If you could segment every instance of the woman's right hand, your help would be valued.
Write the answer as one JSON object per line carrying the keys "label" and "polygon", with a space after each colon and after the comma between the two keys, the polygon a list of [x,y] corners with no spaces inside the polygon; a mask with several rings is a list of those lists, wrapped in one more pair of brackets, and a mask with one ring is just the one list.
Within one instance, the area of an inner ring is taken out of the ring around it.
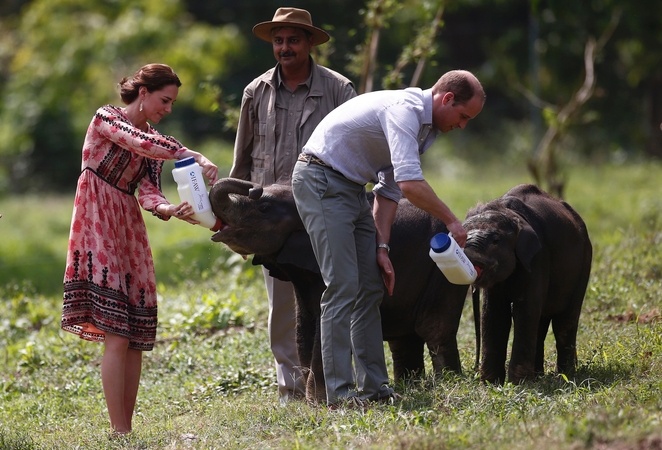
{"label": "woman's right hand", "polygon": [[169,204],[161,204],[157,206],[157,212],[165,216],[175,217],[179,219],[187,222],[193,224],[199,224],[200,222],[194,219],[193,220],[194,211],[192,206],[187,202],[183,202],[179,205]]}

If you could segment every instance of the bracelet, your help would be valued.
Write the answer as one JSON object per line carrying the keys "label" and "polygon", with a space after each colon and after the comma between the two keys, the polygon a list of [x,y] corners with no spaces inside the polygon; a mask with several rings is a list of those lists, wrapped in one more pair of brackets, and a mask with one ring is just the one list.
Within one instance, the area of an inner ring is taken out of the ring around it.
{"label": "bracelet", "polygon": [[388,255],[389,252],[390,254],[390,248],[388,244],[384,243],[380,243],[378,244],[377,245],[377,249],[382,248],[386,249]]}

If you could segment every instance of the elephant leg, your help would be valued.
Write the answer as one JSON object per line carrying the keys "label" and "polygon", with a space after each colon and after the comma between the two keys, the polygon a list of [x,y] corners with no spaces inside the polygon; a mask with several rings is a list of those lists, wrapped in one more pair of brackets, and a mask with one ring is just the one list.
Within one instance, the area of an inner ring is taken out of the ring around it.
{"label": "elephant leg", "polygon": [[310,369],[314,349],[316,328],[318,328],[319,317],[316,317],[311,314],[297,302],[296,309],[297,320],[296,325],[296,339],[297,351],[302,371],[306,371]]}
{"label": "elephant leg", "polygon": [[310,312],[297,297],[297,330],[296,334],[297,344],[297,353],[298,353],[301,372],[304,378],[306,394],[306,400],[313,405],[319,401],[325,404],[326,400],[324,377],[322,368],[319,315]]}
{"label": "elephant leg", "polygon": [[574,312],[568,315],[556,317],[552,320],[552,327],[556,341],[557,355],[557,372],[572,376],[575,372],[577,360],[576,343],[576,337],[578,328],[579,312]]}
{"label": "elephant leg", "polygon": [[326,392],[321,349],[321,344],[320,323],[318,319],[313,342],[314,342],[309,371],[306,380],[306,400],[311,404],[326,404]]}
{"label": "elephant leg", "polygon": [[496,289],[484,290],[481,320],[481,340],[483,350],[480,371],[482,381],[498,384],[505,382],[505,364],[507,348],[511,325],[511,305],[504,295]]}
{"label": "elephant leg", "polygon": [[319,299],[325,286],[322,280],[315,279],[295,286],[296,302],[296,341],[300,367],[304,380],[306,392],[306,400],[312,404],[317,402],[326,403],[325,383],[322,366],[320,328],[320,314]]}
{"label": "elephant leg", "polygon": [[552,319],[546,318],[541,318],[539,322],[538,329],[538,334],[536,342],[535,363],[534,368],[536,376],[540,376],[544,375],[544,347],[545,341],[549,328],[550,320]]}
{"label": "elephant leg", "polygon": [[425,371],[424,364],[424,342],[422,338],[413,333],[397,339],[387,341],[392,354],[394,371],[394,380],[398,380],[424,376]]}
{"label": "elephant leg", "polygon": [[[457,334],[468,287],[447,283],[441,285],[442,296],[436,307],[430,308],[424,311],[425,318],[419,321],[416,327],[416,333],[425,340],[432,362],[434,373],[439,375],[444,370],[451,370],[459,374],[461,373],[461,365],[457,343]],[[446,282],[442,275],[438,277]],[[434,273],[441,275],[438,270]]]}
{"label": "elephant leg", "polygon": [[513,343],[510,362],[508,372],[509,381],[515,384],[521,383],[528,379],[534,379],[536,375],[535,370],[535,363],[536,355],[539,345],[544,345],[544,339],[541,344],[538,341],[538,330],[542,309],[541,303],[540,299],[544,298],[540,289],[532,289],[533,292],[529,292],[514,300],[512,312],[514,332],[513,333]]}
{"label": "elephant leg", "polygon": [[576,340],[579,320],[590,272],[590,251],[586,257],[587,259],[584,272],[578,281],[569,299],[569,306],[564,313],[555,316],[552,320],[552,326],[556,342],[557,354],[557,372],[565,374],[569,376],[573,376],[575,372],[577,361]]}
{"label": "elephant leg", "polygon": [[461,373],[461,366],[458,349],[457,348],[457,343],[455,339],[449,339],[442,345],[436,345],[428,343],[428,348],[432,361],[433,369],[435,374],[439,374],[443,372],[443,370],[451,370],[457,373]]}

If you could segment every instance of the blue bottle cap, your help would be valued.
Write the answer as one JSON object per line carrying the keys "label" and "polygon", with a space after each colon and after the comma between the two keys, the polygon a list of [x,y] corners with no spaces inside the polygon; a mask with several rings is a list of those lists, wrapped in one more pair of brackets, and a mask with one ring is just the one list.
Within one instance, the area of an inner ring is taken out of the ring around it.
{"label": "blue bottle cap", "polygon": [[195,159],[192,157],[188,157],[183,159],[175,161],[175,168],[179,168],[184,167],[191,165],[195,163]]}
{"label": "blue bottle cap", "polygon": [[430,245],[431,249],[436,253],[442,253],[450,247],[451,243],[451,239],[447,234],[443,233],[439,233],[431,238]]}

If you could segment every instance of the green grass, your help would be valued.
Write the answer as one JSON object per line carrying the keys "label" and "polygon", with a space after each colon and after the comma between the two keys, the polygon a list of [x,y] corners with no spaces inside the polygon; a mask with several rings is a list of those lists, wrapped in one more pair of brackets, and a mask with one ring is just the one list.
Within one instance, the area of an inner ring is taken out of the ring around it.
{"label": "green grass", "polygon": [[[209,241],[209,231],[179,222],[164,223],[146,215],[159,283],[159,334],[155,351],[146,354],[133,434],[123,441],[107,440],[107,419],[99,375],[101,347],[60,331],[61,283],[73,197],[7,198],[0,202],[0,338],[0,449],[108,449],[333,448],[442,449],[547,449],[660,448],[662,430],[662,323],[654,320],[662,310],[662,202],[659,183],[662,167],[658,164],[614,166],[578,166],[570,169],[566,199],[585,217],[594,246],[593,270],[580,323],[578,339],[579,368],[575,379],[553,375],[555,356],[551,335],[546,345],[546,376],[522,386],[481,384],[472,370],[475,343],[470,306],[467,301],[458,336],[463,372],[395,386],[405,399],[398,406],[377,406],[364,413],[356,411],[333,412],[297,402],[279,407],[266,328],[266,299],[259,269]],[[501,167],[476,169],[451,159],[439,169],[428,168],[433,187],[459,216],[479,201],[487,202],[519,183],[531,181],[524,170]]]}

